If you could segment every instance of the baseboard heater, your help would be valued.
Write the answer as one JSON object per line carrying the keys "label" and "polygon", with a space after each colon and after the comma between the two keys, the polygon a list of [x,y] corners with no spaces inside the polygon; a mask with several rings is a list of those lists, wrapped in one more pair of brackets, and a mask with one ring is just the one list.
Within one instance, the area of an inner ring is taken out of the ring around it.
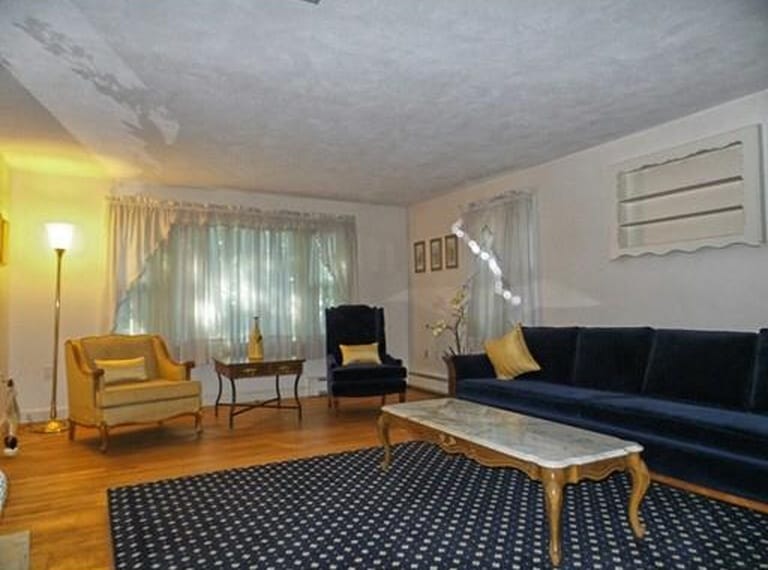
{"label": "baseboard heater", "polygon": [[446,376],[423,372],[414,371],[410,371],[409,376],[445,382],[448,380]]}

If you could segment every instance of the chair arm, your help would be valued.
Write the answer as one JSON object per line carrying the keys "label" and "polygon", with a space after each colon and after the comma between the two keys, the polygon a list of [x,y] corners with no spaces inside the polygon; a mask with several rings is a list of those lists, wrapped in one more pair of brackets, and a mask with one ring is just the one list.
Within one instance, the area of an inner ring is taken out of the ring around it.
{"label": "chair arm", "polygon": [[69,398],[70,408],[94,408],[96,404],[96,393],[103,388],[103,382],[104,370],[99,368],[91,368],[84,357],[80,348],[71,341],[66,341],[65,346],[66,368],[66,376]]}
{"label": "chair arm", "polygon": [[160,375],[163,379],[174,380],[191,380],[191,371],[195,366],[195,361],[188,361],[178,362],[170,358],[164,359],[158,357],[158,366]]}
{"label": "chair arm", "polygon": [[158,336],[153,336],[152,340],[156,355],[159,374],[161,378],[171,380],[190,380],[191,374],[191,369],[195,367],[194,361],[188,361],[180,362],[175,360],[171,357],[166,345],[162,338]]}
{"label": "chair arm", "polygon": [[395,358],[388,354],[385,354],[382,360],[382,364],[396,366],[402,366],[403,362],[402,359],[399,359]]}

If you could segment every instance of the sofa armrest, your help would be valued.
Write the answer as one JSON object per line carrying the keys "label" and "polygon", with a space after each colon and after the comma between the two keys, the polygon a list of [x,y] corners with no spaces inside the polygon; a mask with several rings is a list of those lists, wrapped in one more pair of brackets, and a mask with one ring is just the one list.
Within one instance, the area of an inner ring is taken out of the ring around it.
{"label": "sofa armrest", "polygon": [[496,375],[492,365],[486,354],[482,353],[475,353],[477,354],[454,355],[446,359],[446,363],[448,367],[449,395],[455,398],[458,383],[467,378],[495,378]]}

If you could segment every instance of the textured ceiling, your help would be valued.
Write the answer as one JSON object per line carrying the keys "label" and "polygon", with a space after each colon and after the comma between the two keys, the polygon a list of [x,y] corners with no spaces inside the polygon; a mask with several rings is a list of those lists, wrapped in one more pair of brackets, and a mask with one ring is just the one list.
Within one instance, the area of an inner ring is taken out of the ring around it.
{"label": "textured ceiling", "polygon": [[318,6],[301,0],[169,0],[149,2],[122,0],[0,0],[0,149],[8,155],[23,149],[51,148],[96,156],[113,175],[143,178],[170,185],[225,187],[392,204],[408,204],[501,171],[535,165],[768,87],[768,2],[761,0],[582,0],[322,0]]}

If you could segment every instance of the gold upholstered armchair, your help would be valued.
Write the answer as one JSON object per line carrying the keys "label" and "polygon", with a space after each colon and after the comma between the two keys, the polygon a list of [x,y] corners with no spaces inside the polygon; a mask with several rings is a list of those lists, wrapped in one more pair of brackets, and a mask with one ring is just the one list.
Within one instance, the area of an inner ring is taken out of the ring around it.
{"label": "gold upholstered armchair", "polygon": [[176,363],[170,356],[165,342],[159,335],[107,335],[68,340],[65,345],[69,410],[69,439],[74,440],[76,425],[94,427],[100,430],[102,452],[107,450],[109,429],[115,426],[142,423],[158,422],[184,415],[192,415],[195,419],[195,429],[199,435],[202,429],[201,388],[199,381],[190,380],[190,371],[194,366],[193,362]]}

